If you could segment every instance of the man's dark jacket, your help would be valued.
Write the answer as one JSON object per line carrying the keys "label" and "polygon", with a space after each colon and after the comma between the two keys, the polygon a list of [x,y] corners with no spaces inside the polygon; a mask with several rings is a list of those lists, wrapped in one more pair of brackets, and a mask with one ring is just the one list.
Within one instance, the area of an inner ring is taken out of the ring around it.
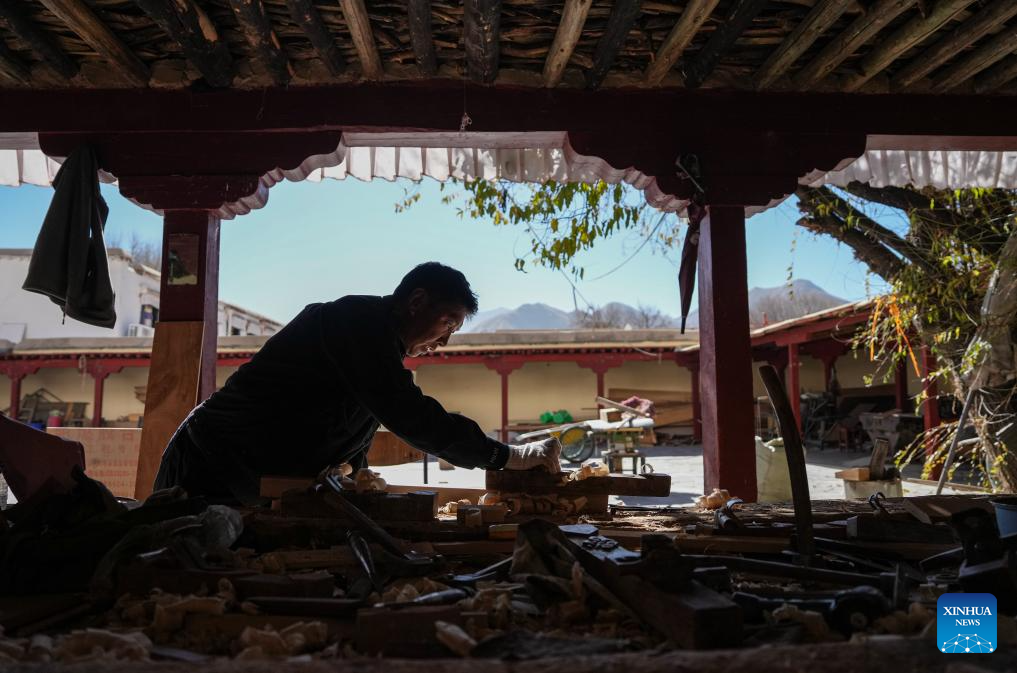
{"label": "man's dark jacket", "polygon": [[63,309],[65,315],[82,322],[102,327],[113,328],[116,322],[115,297],[110,278],[103,234],[109,208],[100,194],[97,161],[91,148],[84,146],[75,151],[65,160],[53,182],[55,192],[35,245],[23,289],[44,294]]}
{"label": "man's dark jacket", "polygon": [[180,484],[196,495],[232,495],[243,502],[257,496],[262,475],[314,476],[327,466],[348,462],[356,469],[368,466],[367,450],[380,423],[414,447],[465,468],[502,469],[508,458],[508,446],[486,436],[474,420],[446,412],[438,401],[423,394],[402,362],[406,351],[397,334],[392,297],[348,296],[332,302],[311,304],[263,345],[262,349],[227,380],[223,388],[198,407],[181,427],[167,449],[156,482],[156,489]]}

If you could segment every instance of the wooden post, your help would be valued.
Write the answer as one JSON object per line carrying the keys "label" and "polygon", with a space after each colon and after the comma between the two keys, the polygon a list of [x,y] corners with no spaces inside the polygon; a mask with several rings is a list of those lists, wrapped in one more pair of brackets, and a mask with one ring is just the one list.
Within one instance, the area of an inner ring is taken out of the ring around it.
{"label": "wooden post", "polygon": [[800,433],[802,427],[801,410],[800,367],[800,361],[799,346],[796,342],[787,345],[788,358],[787,393],[797,427]]}
{"label": "wooden post", "polygon": [[592,360],[588,357],[584,358],[581,356],[577,358],[576,362],[580,367],[589,369],[595,373],[596,377],[596,393],[597,397],[605,397],[605,375],[608,370],[623,365],[623,360],[619,357],[598,357]]}
{"label": "wooden post", "polygon": [[509,361],[502,357],[497,357],[485,362],[486,367],[497,372],[501,378],[501,421],[500,438],[502,442],[508,442],[509,395],[508,382],[509,374],[523,365],[523,362],[517,360]]}
{"label": "wooden post", "polygon": [[101,427],[102,423],[102,412],[104,388],[104,382],[109,374],[103,373],[101,374],[93,374],[94,381],[93,410],[92,427]]}
{"label": "wooden post", "polygon": [[744,208],[736,206],[712,206],[701,224],[699,251],[700,366],[705,492],[718,486],[747,501],[754,501],[757,494],[756,487],[752,371],[752,355],[749,328]]}
{"label": "wooden post", "polygon": [[17,420],[20,410],[21,383],[26,374],[18,373],[9,374],[11,383],[10,392],[10,401],[9,414],[10,418]]}
{"label": "wooden post", "polygon": [[173,433],[195,406],[214,392],[215,382],[218,298],[219,218],[210,210],[180,210],[166,209],[164,218],[163,265],[160,289],[160,319],[156,326],[146,398],[144,422],[134,497],[141,499],[150,494],[163,452]]}
{"label": "wooden post", "polygon": [[909,410],[906,406],[908,402],[908,391],[907,368],[906,362],[902,359],[897,362],[894,377],[895,400],[896,407],[905,413],[910,413],[914,408]]}
{"label": "wooden post", "polygon": [[701,398],[700,388],[699,365],[698,359],[693,365],[688,367],[691,374],[691,401],[693,416],[693,441],[701,444],[703,440]]}

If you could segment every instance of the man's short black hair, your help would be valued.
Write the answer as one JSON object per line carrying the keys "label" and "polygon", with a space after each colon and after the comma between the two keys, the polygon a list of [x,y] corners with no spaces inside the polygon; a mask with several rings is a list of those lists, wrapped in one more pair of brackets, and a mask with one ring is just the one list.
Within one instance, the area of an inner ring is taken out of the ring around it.
{"label": "man's short black hair", "polygon": [[406,301],[414,290],[418,288],[424,289],[432,301],[439,303],[449,303],[464,307],[469,315],[474,315],[478,310],[478,300],[464,275],[460,271],[434,261],[420,264],[404,276],[393,295],[397,301]]}

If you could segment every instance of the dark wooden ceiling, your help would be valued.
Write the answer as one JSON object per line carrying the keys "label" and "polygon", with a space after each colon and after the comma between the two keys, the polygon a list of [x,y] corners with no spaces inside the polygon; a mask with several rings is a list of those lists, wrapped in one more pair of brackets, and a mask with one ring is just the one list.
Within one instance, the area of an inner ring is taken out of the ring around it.
{"label": "dark wooden ceiling", "polygon": [[689,0],[682,2],[623,0],[229,0],[0,0],[0,88],[130,87],[205,88],[321,85],[363,80],[390,81],[438,78],[540,87],[702,87],[753,90],[1017,94],[1017,0]]}

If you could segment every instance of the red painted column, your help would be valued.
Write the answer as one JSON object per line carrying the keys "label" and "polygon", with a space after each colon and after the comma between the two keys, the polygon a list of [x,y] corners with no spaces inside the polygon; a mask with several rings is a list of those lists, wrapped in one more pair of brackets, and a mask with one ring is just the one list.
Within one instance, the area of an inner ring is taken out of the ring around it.
{"label": "red painted column", "polygon": [[11,381],[10,396],[10,403],[9,414],[11,418],[16,420],[20,411],[21,383],[25,375],[18,373],[11,373],[9,376]]}
{"label": "red painted column", "polygon": [[607,371],[623,364],[623,359],[619,357],[603,356],[599,356],[592,360],[588,357],[577,357],[576,364],[583,368],[588,368],[596,374],[597,397],[605,397],[605,375]]}
{"label": "red painted column", "polygon": [[800,363],[799,344],[793,343],[787,346],[788,357],[787,380],[787,393],[799,431],[802,427],[801,410]]}
{"label": "red painted column", "polygon": [[104,384],[109,375],[122,371],[124,365],[102,360],[95,360],[86,364],[86,370],[90,373],[94,380],[93,412],[92,427],[101,427],[102,423],[102,417],[104,390]]}
{"label": "red painted column", "polygon": [[746,501],[754,501],[756,497],[752,364],[753,360],[749,332],[744,208],[735,206],[712,206],[701,224],[699,250],[700,370],[705,492],[717,487],[726,489]]}
{"label": "red painted column", "polygon": [[896,366],[894,377],[895,401],[896,407],[903,412],[910,413],[908,406],[909,399],[907,373],[907,363],[903,360],[899,360]]}
{"label": "red painted column", "polygon": [[497,372],[501,378],[501,424],[500,437],[502,442],[508,442],[509,395],[508,376],[515,370],[523,366],[524,362],[519,360],[511,360],[501,357],[497,357],[485,362],[486,367]]}
{"label": "red painted column", "polygon": [[701,399],[700,387],[699,364],[697,360],[693,366],[689,367],[691,375],[691,400],[693,415],[693,440],[697,443],[702,443],[703,439]]}

